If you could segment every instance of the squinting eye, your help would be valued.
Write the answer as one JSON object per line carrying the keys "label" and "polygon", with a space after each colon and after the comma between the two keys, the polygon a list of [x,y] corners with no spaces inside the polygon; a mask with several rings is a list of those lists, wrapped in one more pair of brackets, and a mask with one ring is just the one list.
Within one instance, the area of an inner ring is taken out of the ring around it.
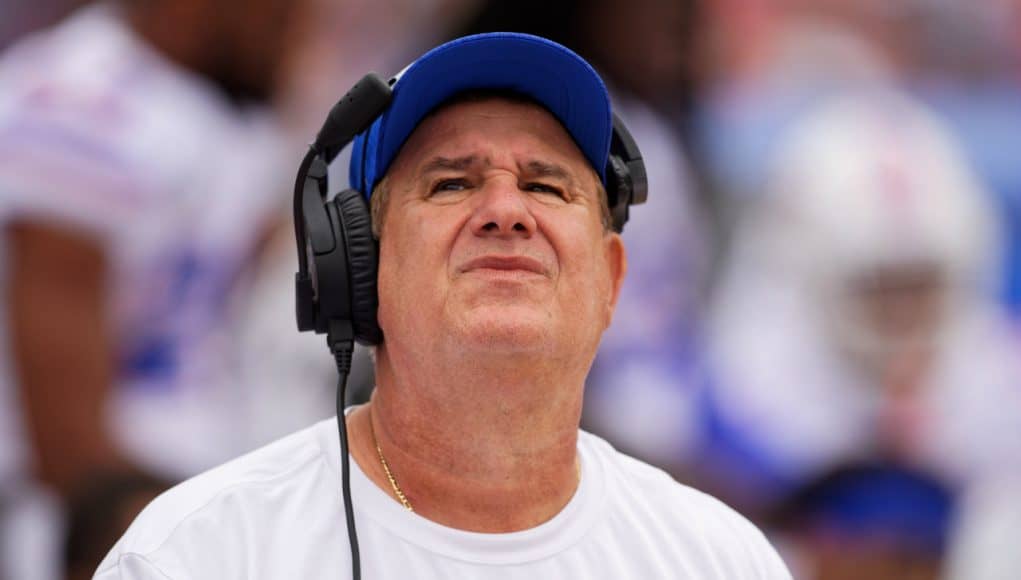
{"label": "squinting eye", "polygon": [[562,197],[562,193],[560,189],[554,186],[542,183],[528,183],[523,187],[527,191],[541,193],[548,193]]}
{"label": "squinting eye", "polygon": [[455,179],[445,179],[436,183],[432,189],[433,192],[456,191],[463,191],[469,186],[468,181],[462,178]]}

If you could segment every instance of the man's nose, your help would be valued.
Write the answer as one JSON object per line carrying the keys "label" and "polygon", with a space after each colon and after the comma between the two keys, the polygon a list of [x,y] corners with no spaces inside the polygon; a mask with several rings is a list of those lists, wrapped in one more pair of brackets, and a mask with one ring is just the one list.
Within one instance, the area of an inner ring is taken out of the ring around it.
{"label": "man's nose", "polygon": [[520,190],[515,179],[500,179],[488,183],[478,194],[478,204],[470,221],[472,232],[480,236],[491,236],[508,237],[512,236],[529,237],[536,231],[536,223],[527,203],[527,193]]}

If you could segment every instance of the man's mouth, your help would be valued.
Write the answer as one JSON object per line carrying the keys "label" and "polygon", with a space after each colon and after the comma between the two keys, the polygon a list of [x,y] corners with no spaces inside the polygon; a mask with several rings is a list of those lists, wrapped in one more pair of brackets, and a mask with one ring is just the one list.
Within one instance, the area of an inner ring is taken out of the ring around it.
{"label": "man's mouth", "polygon": [[504,256],[490,255],[475,258],[463,265],[459,270],[463,272],[490,270],[512,272],[518,271],[536,274],[546,276],[547,270],[540,261],[524,256]]}

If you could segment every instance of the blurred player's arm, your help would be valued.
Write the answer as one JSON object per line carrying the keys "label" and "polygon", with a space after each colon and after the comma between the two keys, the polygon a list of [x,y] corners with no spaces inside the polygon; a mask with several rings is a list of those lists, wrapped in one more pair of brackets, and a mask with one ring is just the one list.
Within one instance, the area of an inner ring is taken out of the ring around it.
{"label": "blurred player's arm", "polygon": [[11,345],[26,425],[34,449],[36,475],[65,496],[84,483],[89,474],[104,471],[123,471],[127,466],[109,436],[105,411],[114,379],[114,351],[108,312],[108,262],[98,241],[88,235],[54,225],[26,222],[13,222],[6,229],[10,278],[7,303]]}

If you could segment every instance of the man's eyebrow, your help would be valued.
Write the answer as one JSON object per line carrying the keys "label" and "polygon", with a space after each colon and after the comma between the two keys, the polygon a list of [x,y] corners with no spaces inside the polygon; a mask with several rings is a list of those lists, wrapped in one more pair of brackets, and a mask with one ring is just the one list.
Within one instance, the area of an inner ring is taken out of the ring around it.
{"label": "man's eyebrow", "polygon": [[569,171],[562,166],[554,163],[536,160],[531,160],[526,165],[527,170],[533,175],[537,177],[549,177],[572,183],[574,182],[572,175]]}
{"label": "man's eyebrow", "polygon": [[461,157],[450,158],[439,156],[433,158],[423,165],[419,174],[426,174],[435,171],[449,170],[456,171],[464,171],[479,161],[478,157],[474,155],[469,155]]}
{"label": "man's eyebrow", "polygon": [[[479,163],[489,164],[489,159],[481,159],[475,155],[468,155],[460,157],[452,158],[436,156],[423,165],[418,174],[425,175],[435,171],[464,171]],[[570,183],[575,183],[572,174],[560,164],[538,160],[531,160],[525,164],[525,168],[533,177],[548,177],[558,179]]]}

